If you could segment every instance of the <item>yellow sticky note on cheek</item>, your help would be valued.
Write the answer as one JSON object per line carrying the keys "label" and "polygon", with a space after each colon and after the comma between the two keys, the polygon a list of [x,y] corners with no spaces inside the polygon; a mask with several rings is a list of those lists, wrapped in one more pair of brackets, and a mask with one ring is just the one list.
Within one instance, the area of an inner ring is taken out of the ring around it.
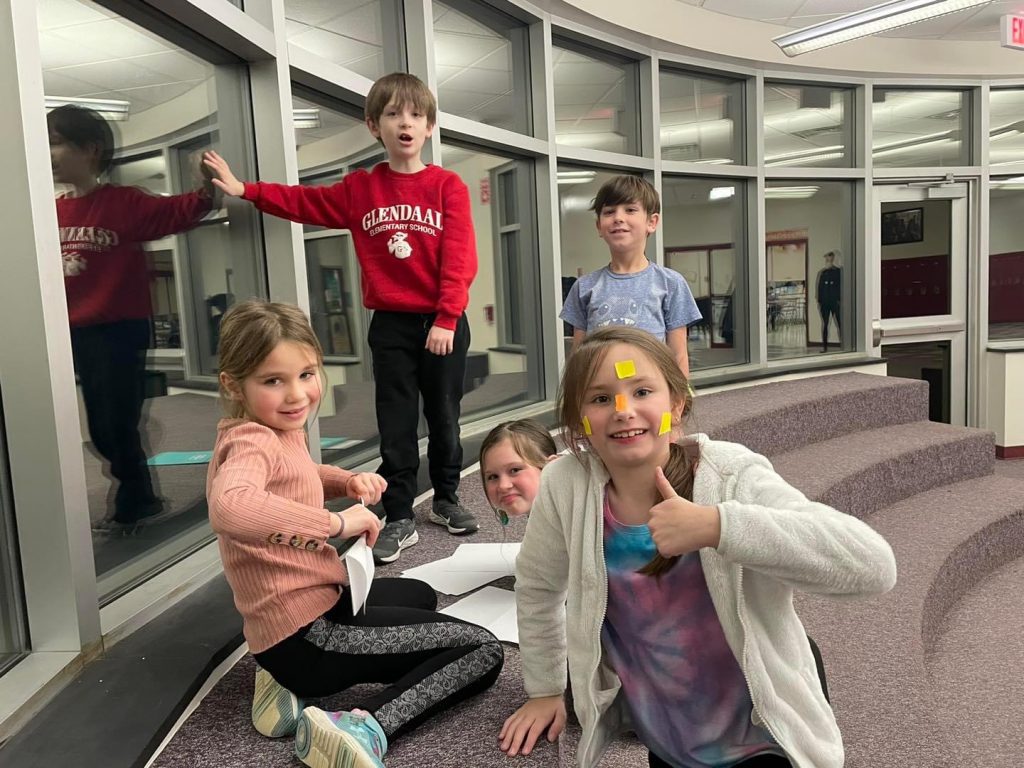
{"label": "yellow sticky note on cheek", "polygon": [[590,436],[592,435],[592,429],[588,417],[583,416],[582,421],[583,428],[585,435]]}
{"label": "yellow sticky note on cheek", "polygon": [[624,379],[632,377],[636,375],[636,368],[633,360],[622,360],[614,363],[616,374],[618,379]]}
{"label": "yellow sticky note on cheek", "polygon": [[627,407],[625,395],[621,394],[615,394],[615,408],[616,412],[621,412],[625,411]]}
{"label": "yellow sticky note on cheek", "polygon": [[672,427],[672,417],[670,412],[664,412],[662,416],[658,436],[663,435],[671,431]]}

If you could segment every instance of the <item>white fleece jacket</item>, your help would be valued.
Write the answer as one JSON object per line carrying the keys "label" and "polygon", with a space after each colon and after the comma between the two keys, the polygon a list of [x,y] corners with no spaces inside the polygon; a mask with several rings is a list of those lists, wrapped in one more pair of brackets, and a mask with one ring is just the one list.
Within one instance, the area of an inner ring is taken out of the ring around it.
{"label": "white fleece jacket", "polygon": [[[721,518],[720,545],[699,551],[706,581],[726,638],[746,677],[754,707],[752,721],[766,726],[797,768],[840,768],[845,760],[842,741],[832,710],[823,695],[805,631],[791,604],[794,590],[842,596],[882,593],[892,588],[896,579],[895,557],[886,541],[863,521],[810,500],[783,480],[765,458],[740,445],[695,436],[701,447],[694,482],[694,503],[718,506]],[[618,678],[603,656],[600,635],[607,604],[607,575],[603,551],[603,493],[610,476],[595,455],[583,454],[583,462],[567,456],[546,466],[517,561],[516,590],[520,646],[526,693],[532,698],[564,693],[567,666],[582,734],[576,762],[582,768],[594,768],[614,734],[629,727]]]}

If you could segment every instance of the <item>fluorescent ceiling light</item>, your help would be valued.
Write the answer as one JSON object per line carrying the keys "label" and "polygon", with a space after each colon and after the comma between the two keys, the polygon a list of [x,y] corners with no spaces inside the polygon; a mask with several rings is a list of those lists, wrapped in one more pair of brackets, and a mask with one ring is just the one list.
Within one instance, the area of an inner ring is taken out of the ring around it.
{"label": "fluorescent ceiling light", "polygon": [[793,57],[804,53],[904,26],[973,7],[987,4],[991,0],[897,0],[875,6],[774,38],[773,40],[787,56]]}
{"label": "fluorescent ceiling light", "polygon": [[596,172],[592,171],[557,171],[558,185],[583,184],[591,182],[596,177]]}
{"label": "fluorescent ceiling light", "polygon": [[808,162],[819,162],[843,157],[844,145],[834,145],[780,153],[774,155],[766,156],[765,161],[766,165],[777,165],[796,164]]}
{"label": "fluorescent ceiling light", "polygon": [[737,189],[733,186],[720,186],[718,187],[713,187],[709,193],[709,200],[713,201],[727,199],[733,197]]}
{"label": "fluorescent ceiling light", "polygon": [[1024,131],[1024,121],[1019,121],[991,129],[990,134],[990,141],[996,141],[1008,138],[1012,138],[1021,135]]}
{"label": "fluorescent ceiling light", "polygon": [[812,186],[797,186],[775,187],[769,187],[765,189],[765,199],[797,199],[808,198],[814,195],[819,191],[820,187],[811,185]]}
{"label": "fluorescent ceiling light", "polygon": [[321,127],[320,110],[315,108],[306,108],[302,109],[293,109],[293,127],[297,129],[313,129]]}
{"label": "fluorescent ceiling light", "polygon": [[1024,186],[1024,176],[1016,176],[1018,177],[1000,178],[993,178],[989,181],[992,186],[1003,187],[1011,187],[1016,188],[1020,185]]}
{"label": "fluorescent ceiling light", "polygon": [[71,105],[94,110],[107,120],[124,121],[129,119],[130,102],[122,100],[79,98],[45,96],[45,106],[48,111],[63,106]]}

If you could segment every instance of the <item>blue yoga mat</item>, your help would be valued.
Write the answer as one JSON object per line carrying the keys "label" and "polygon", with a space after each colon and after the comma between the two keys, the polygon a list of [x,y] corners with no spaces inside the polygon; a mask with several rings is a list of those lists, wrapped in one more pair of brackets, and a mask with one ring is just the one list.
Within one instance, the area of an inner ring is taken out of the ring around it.
{"label": "blue yoga mat", "polygon": [[[161,452],[147,459],[147,464],[151,466],[160,466],[206,464],[212,457],[212,451],[208,450],[198,451],[177,451]],[[321,449],[332,449],[337,450],[360,442],[353,439],[341,437],[325,437],[320,440]]]}

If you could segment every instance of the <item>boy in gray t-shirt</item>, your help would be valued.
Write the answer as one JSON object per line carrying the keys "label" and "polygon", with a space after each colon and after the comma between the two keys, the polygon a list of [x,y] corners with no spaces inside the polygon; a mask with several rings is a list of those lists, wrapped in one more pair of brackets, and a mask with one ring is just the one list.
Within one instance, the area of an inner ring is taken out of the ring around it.
{"label": "boy in gray t-shirt", "polygon": [[688,285],[679,273],[648,261],[644,253],[647,238],[656,228],[660,219],[660,199],[654,187],[642,178],[623,175],[609,180],[599,190],[592,207],[597,216],[597,231],[610,249],[610,262],[608,266],[579,278],[573,285],[564,303],[560,317],[574,327],[573,346],[574,351],[587,333],[599,327],[616,324],[635,327],[649,332],[669,344],[685,376],[689,377],[689,363],[687,351],[687,327],[702,318]]}

